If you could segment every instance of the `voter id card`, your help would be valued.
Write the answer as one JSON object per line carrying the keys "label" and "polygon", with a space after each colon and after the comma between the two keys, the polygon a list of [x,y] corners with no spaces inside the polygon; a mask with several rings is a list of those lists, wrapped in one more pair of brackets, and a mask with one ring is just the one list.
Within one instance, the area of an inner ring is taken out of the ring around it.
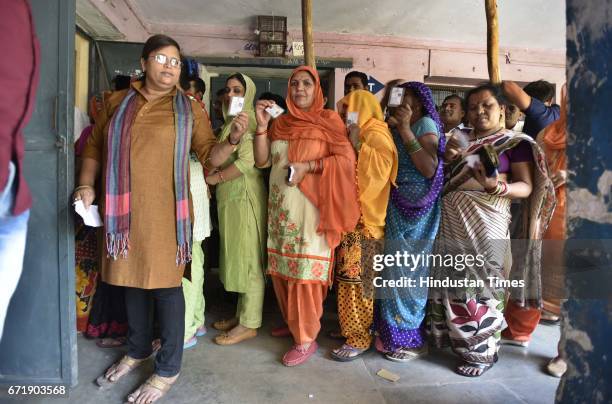
{"label": "voter id card", "polygon": [[405,90],[403,87],[392,87],[389,99],[388,106],[393,107],[397,107],[401,105],[402,103],[403,98]]}
{"label": "voter id card", "polygon": [[245,100],[244,97],[231,97],[230,102],[228,113],[228,115],[233,116],[235,116],[242,112],[244,105]]}
{"label": "voter id card", "polygon": [[265,109],[266,112],[271,115],[272,118],[276,118],[279,116],[283,114],[284,110],[283,108],[276,104],[266,108]]}

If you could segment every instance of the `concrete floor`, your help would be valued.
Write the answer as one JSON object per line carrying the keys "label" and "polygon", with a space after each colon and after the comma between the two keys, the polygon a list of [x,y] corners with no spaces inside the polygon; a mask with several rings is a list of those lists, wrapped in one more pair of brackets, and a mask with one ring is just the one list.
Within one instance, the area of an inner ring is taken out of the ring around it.
{"label": "concrete floor", "polygon": [[[264,314],[264,325],[257,338],[229,347],[218,346],[211,341],[217,332],[209,328],[209,333],[200,339],[195,348],[185,351],[182,373],[176,385],[162,402],[175,404],[192,403],[466,403],[472,404],[496,402],[513,403],[553,403],[558,380],[544,373],[543,369],[549,359],[555,355],[560,327],[539,325],[529,349],[503,346],[500,352],[500,360],[496,366],[480,378],[468,378],[457,375],[453,370],[458,361],[450,350],[433,350],[425,357],[406,364],[399,364],[387,360],[372,350],[359,359],[348,363],[339,363],[329,359],[329,351],[339,344],[326,336],[336,325],[333,296],[327,300],[318,353],[306,363],[296,368],[285,368],[279,360],[292,343],[290,339],[275,339],[268,334],[271,328],[282,323],[274,302],[272,291],[268,289]],[[147,364],[123,379],[111,390],[100,392],[93,383],[94,379],[124,353],[124,349],[98,349],[94,341],[78,337],[79,383],[67,399],[40,399],[18,402],[46,403],[122,403],[126,396],[149,376],[153,363]],[[218,287],[209,284],[207,306],[207,324],[232,312],[233,305]],[[395,384],[375,375],[382,367],[402,377]]]}

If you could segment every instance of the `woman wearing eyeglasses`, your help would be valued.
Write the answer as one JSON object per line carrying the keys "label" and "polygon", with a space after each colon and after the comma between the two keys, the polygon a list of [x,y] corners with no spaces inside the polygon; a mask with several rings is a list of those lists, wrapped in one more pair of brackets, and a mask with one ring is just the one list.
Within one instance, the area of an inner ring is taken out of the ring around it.
{"label": "woman wearing eyeglasses", "polygon": [[147,40],[142,51],[141,65],[144,72],[143,80],[133,83],[129,89],[113,93],[106,102],[82,156],[83,163],[78,185],[74,193],[75,202],[81,200],[87,209],[95,197],[94,186],[99,173],[102,183],[101,212],[104,216],[105,249],[102,260],[102,281],[124,287],[128,322],[128,353],[96,380],[100,387],[110,387],[152,355],[153,304],[161,330],[161,348],[155,359],[154,374],[127,398],[131,402],[154,402],[166,393],[177,378],[181,366],[184,331],[184,300],[181,282],[185,265],[191,260],[191,199],[189,191],[189,153],[194,152],[201,163],[214,167],[223,163],[236,148],[248,125],[247,117],[237,116],[226,141],[218,143],[213,135],[207,118],[198,104],[189,100],[177,87],[180,74],[180,47],[173,39],[164,35],[155,35]]}

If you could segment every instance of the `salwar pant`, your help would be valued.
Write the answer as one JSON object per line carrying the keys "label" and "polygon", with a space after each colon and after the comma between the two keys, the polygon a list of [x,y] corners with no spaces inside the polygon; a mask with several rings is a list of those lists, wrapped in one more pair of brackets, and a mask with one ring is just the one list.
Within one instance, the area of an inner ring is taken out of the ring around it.
{"label": "salwar pant", "polygon": [[150,289],[131,288],[127,287],[125,291],[125,299],[128,322],[128,334],[127,339],[129,356],[135,359],[144,359],[150,356],[152,352],[153,328],[153,304],[155,309],[156,319],[159,323],[161,340],[161,347],[155,358],[155,374],[164,377],[173,377],[179,373],[181,366],[183,350],[185,304],[182,287],[172,288]]}
{"label": "salwar pant", "polygon": [[272,281],[277,299],[283,318],[289,329],[296,344],[303,345],[312,342],[316,339],[321,327],[320,319],[323,313],[323,302],[327,294],[328,287],[326,284],[312,283],[301,283],[291,280],[285,280],[277,276],[272,275]]}
{"label": "salwar pant", "polygon": [[261,327],[262,321],[262,314],[265,291],[265,281],[263,272],[259,267],[258,269],[249,271],[248,285],[246,293],[240,293],[238,299],[236,317],[239,321],[239,324],[245,327],[255,329]]}
{"label": "salwar pant", "polygon": [[204,253],[202,247],[202,242],[194,242],[192,249],[191,276],[191,280],[184,278],[182,280],[183,291],[185,303],[185,326],[184,341],[190,340],[196,333],[197,329],[203,326],[205,322],[205,301],[203,293],[204,279]]}
{"label": "salwar pant", "polygon": [[337,300],[339,320],[342,336],[346,338],[346,344],[361,349],[368,349],[372,341],[370,330],[373,320],[373,298],[364,298],[363,293],[363,286],[359,283],[350,283],[339,281],[337,283]]}
{"label": "salwar pant", "polygon": [[519,341],[529,341],[539,322],[541,315],[541,311],[538,309],[522,307],[509,298],[506,306],[504,314],[507,324],[507,328],[501,332],[503,337]]}
{"label": "salwar pant", "polygon": [[[565,289],[565,261],[564,256],[565,240],[559,239],[548,239],[543,241],[542,254],[542,277],[543,309],[557,316],[561,315],[561,309],[562,301],[567,298],[567,292]],[[554,229],[550,227],[546,234],[551,233],[555,237],[564,237],[565,229]]]}

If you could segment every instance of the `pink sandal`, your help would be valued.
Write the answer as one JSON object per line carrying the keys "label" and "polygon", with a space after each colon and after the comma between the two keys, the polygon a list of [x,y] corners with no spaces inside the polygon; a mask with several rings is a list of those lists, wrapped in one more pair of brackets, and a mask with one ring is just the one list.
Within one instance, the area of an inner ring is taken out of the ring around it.
{"label": "pink sandal", "polygon": [[282,361],[285,366],[291,367],[299,365],[305,362],[317,351],[318,345],[316,341],[313,341],[308,348],[305,348],[301,345],[294,345],[283,357]]}

